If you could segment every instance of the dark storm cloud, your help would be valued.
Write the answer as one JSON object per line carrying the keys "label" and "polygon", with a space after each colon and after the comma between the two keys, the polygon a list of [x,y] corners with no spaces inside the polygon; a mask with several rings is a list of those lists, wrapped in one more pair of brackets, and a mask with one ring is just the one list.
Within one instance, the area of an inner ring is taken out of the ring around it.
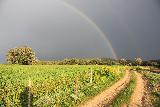
{"label": "dark storm cloud", "polygon": [[[70,57],[112,57],[111,51],[99,34],[87,21],[75,12],[68,8],[62,5],[61,0],[0,0],[0,61],[4,60],[5,52],[10,48],[20,45],[26,44],[32,47],[37,53],[39,58],[44,59],[48,59]],[[159,46],[160,36],[160,4],[159,0],[100,0],[64,0],[84,13],[92,19],[108,37],[119,58],[129,58],[142,57],[145,59],[153,59],[160,58],[160,50]]]}
{"label": "dark storm cloud", "polygon": [[4,56],[8,49],[16,46],[23,45],[28,45],[32,47],[36,52],[39,58],[48,60],[49,59],[71,57],[99,57],[104,56],[112,57],[111,51],[105,42],[94,27],[90,25],[87,21],[72,10],[67,8],[61,2],[57,1],[47,0],[49,1],[39,0],[14,0],[16,1],[7,0],[3,5],[2,11],[0,13],[0,36],[1,34],[0,50],[1,60],[4,60]]}
{"label": "dark storm cloud", "polygon": [[98,1],[88,0],[86,4],[86,0],[70,0],[70,2],[78,7],[95,20],[97,23],[101,28],[108,36],[115,50],[119,57],[119,58],[124,57],[131,58],[138,57],[136,56],[142,57],[145,59],[153,59],[160,58],[160,50],[159,46],[160,36],[160,1],[158,0],[106,0]]}

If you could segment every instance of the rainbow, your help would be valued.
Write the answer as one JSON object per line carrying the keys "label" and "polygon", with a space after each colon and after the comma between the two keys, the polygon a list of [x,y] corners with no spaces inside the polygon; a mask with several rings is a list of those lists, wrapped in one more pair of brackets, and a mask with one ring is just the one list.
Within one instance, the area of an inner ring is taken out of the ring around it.
{"label": "rainbow", "polygon": [[59,0],[57,1],[61,1],[62,4],[66,7],[70,9],[76,13],[76,14],[80,16],[87,21],[90,25],[94,27],[100,35],[106,42],[107,45],[110,49],[114,58],[117,59],[117,56],[114,49],[113,49],[112,45],[109,40],[105,34],[97,25],[94,21],[81,11],[72,5],[68,3],[68,2],[63,0]]}

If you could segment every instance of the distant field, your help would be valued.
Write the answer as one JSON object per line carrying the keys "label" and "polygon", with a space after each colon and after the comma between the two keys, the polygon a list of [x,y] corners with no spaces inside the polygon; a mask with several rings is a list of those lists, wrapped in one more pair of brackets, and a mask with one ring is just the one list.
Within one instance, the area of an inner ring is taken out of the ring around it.
{"label": "distant field", "polygon": [[124,74],[125,67],[119,66],[112,66],[112,67],[93,65],[89,66],[71,65],[34,65],[30,66],[10,65],[0,65],[0,106],[26,106],[29,104],[28,103],[34,106],[63,106],[61,107],[70,106],[75,106],[83,102],[87,99],[95,95],[106,88],[111,86],[121,78],[125,75]]}

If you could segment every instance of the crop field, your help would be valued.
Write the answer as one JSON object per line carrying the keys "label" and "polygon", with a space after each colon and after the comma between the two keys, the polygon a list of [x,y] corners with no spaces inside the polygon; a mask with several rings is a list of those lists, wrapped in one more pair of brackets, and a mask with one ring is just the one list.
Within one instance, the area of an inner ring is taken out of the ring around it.
{"label": "crop field", "polygon": [[160,105],[160,74],[155,73],[151,72],[143,72],[143,74],[145,78],[147,81],[147,87],[150,94],[150,99],[152,103],[155,107],[159,107]]}
{"label": "crop field", "polygon": [[160,101],[159,97],[160,87],[160,74],[149,72],[145,67],[141,67],[115,66],[93,65],[0,65],[0,107],[78,107],[93,107],[93,106],[97,107],[105,105],[106,106],[116,107],[125,106],[133,106],[133,107],[137,105],[142,106],[159,107],[159,103]]}
{"label": "crop field", "polygon": [[86,65],[50,65],[31,65],[27,66],[23,65],[0,65],[0,106],[3,107],[7,106],[8,107],[24,107],[28,106],[47,107],[61,107],[76,106],[83,103],[88,99],[92,98],[100,92],[109,87],[115,83],[119,80],[124,77],[126,67],[120,66],[112,66]]}

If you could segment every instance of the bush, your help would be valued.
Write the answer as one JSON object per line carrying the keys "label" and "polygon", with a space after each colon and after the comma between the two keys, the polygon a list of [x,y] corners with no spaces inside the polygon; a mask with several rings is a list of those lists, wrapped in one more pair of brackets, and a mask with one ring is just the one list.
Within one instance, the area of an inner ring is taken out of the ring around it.
{"label": "bush", "polygon": [[23,47],[14,48],[9,50],[6,56],[6,59],[9,64],[16,64],[27,65],[31,65],[36,63],[37,61],[37,57],[36,59],[35,53],[32,49],[32,48],[25,46],[21,46]]}

